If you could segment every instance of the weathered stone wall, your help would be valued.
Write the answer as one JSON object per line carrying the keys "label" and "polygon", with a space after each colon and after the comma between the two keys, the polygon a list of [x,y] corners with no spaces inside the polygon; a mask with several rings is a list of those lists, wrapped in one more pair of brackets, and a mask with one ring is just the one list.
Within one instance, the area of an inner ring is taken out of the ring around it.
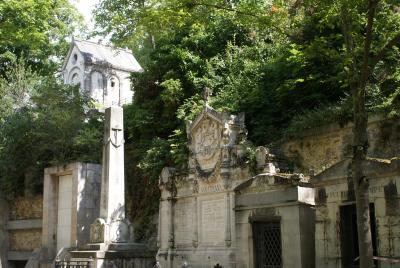
{"label": "weathered stone wall", "polygon": [[3,206],[0,200],[0,255],[1,257],[0,268],[14,267],[17,262],[21,263],[29,258],[32,251],[41,247],[41,243],[42,229],[41,230],[42,206],[43,200],[42,196],[37,196],[33,197],[19,197],[7,202],[8,201],[3,201]]}
{"label": "weathered stone wall", "polygon": [[[328,168],[343,159],[351,155],[352,151],[352,123],[345,126],[340,126],[337,124],[332,124],[320,128],[307,131],[299,135],[299,137],[283,142],[282,149],[285,156],[295,163],[296,171],[303,172],[307,172],[311,169],[317,173]],[[385,158],[391,158],[400,155],[400,119],[384,119],[380,116],[370,117],[368,127],[369,149],[368,153],[370,157]]]}
{"label": "weathered stone wall", "polygon": [[[316,207],[316,267],[338,267],[342,264],[341,239],[341,220],[340,211],[341,207],[352,203],[347,200],[349,191],[345,178],[341,180],[336,180],[335,183],[324,187],[325,194],[323,200],[318,200],[318,204]],[[400,256],[400,240],[399,236],[400,232],[400,209],[399,211],[400,201],[396,185],[399,185],[399,178],[397,174],[390,176],[371,180],[370,191],[370,201],[375,207],[375,220],[377,251],[377,255],[391,258]],[[380,267],[399,267],[397,266],[390,266],[390,263],[382,262]],[[321,189],[318,185],[316,190],[320,191]]]}
{"label": "weathered stone wall", "polygon": [[41,229],[27,229],[25,230],[10,230],[9,233],[9,246],[10,244],[9,250],[12,251],[33,251],[33,250],[41,248],[41,239],[42,233]]}
{"label": "weathered stone wall", "polygon": [[43,208],[43,197],[41,196],[35,196],[37,197],[30,198],[20,197],[15,199],[8,203],[10,207],[9,212],[9,220],[14,220],[39,219],[42,218]]}

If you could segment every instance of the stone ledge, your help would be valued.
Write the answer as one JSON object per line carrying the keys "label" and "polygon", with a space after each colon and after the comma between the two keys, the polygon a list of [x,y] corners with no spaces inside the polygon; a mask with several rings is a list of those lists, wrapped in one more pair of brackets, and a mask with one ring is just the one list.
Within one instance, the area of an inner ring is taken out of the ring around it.
{"label": "stone ledge", "polygon": [[18,220],[8,221],[7,226],[7,230],[12,230],[31,229],[41,229],[42,227],[42,220],[40,219],[35,219],[33,220]]}
{"label": "stone ledge", "polygon": [[12,260],[19,261],[19,260],[24,261],[29,259],[32,253],[32,251],[9,251],[7,255],[8,260]]}
{"label": "stone ledge", "polygon": [[79,250],[70,251],[72,259],[81,258],[90,258],[90,257],[99,259],[108,258],[152,258],[156,255],[156,251],[150,250],[148,248],[145,244],[137,243],[113,243],[109,244],[100,243],[96,244],[88,244],[83,247]]}

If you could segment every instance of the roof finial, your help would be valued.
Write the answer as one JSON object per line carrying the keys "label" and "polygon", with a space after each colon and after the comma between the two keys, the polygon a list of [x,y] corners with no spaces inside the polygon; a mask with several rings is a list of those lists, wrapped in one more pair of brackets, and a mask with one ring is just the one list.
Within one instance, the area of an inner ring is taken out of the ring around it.
{"label": "roof finial", "polygon": [[209,99],[212,94],[212,91],[207,87],[205,87],[203,95],[204,99],[206,105],[208,105]]}

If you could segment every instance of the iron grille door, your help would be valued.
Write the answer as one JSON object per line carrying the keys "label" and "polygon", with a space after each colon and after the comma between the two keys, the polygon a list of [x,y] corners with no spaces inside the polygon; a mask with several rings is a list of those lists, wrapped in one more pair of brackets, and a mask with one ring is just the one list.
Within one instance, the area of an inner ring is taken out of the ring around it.
{"label": "iron grille door", "polygon": [[55,264],[55,268],[92,268],[93,266],[93,261],[91,260],[87,261],[56,261]]}
{"label": "iron grille door", "polygon": [[253,235],[255,258],[255,268],[282,268],[282,259],[281,236],[281,230],[279,221],[272,221],[270,222],[253,222]]}

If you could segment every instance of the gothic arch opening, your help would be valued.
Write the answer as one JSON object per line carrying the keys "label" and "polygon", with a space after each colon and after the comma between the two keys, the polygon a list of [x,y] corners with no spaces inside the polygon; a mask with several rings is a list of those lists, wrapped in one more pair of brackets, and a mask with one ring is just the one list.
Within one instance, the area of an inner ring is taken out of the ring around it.
{"label": "gothic arch opening", "polygon": [[90,82],[91,80],[90,93],[91,97],[97,102],[99,103],[103,103],[104,101],[104,76],[100,71],[94,71],[91,73]]}

